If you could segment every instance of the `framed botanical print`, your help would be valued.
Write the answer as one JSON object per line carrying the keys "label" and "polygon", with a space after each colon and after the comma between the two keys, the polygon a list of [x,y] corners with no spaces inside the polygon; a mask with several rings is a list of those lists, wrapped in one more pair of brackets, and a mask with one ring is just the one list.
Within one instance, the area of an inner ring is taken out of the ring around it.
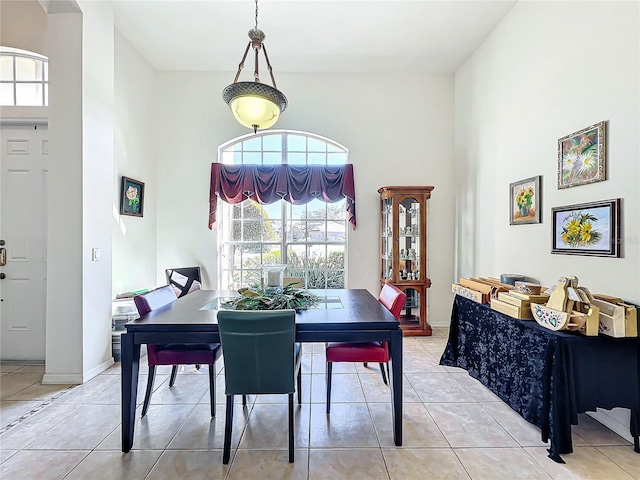
{"label": "framed botanical print", "polygon": [[125,215],[143,217],[144,197],[144,183],[128,177],[123,176],[121,183],[120,214]]}
{"label": "framed botanical print", "polygon": [[536,176],[515,182],[510,184],[510,225],[541,223],[541,176]]}
{"label": "framed botanical print", "polygon": [[558,188],[562,189],[606,180],[606,154],[605,121],[603,121],[558,139]]}
{"label": "framed botanical print", "polygon": [[607,200],[552,208],[553,233],[552,242],[552,253],[562,254],[595,256],[620,257],[620,199]]}

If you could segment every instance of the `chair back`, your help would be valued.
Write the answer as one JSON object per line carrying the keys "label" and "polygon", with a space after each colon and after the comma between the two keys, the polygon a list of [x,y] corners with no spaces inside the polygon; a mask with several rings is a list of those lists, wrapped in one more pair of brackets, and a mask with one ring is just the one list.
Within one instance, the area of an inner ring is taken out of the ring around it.
{"label": "chair back", "polygon": [[151,291],[134,297],[134,302],[138,310],[139,315],[141,316],[175,301],[177,298],[176,294],[171,286],[167,285],[155,289]]}
{"label": "chair back", "polygon": [[406,301],[406,294],[402,290],[391,284],[385,284],[383,287],[379,296],[379,302],[383,304],[394,316],[396,320],[398,319]]}
{"label": "chair back", "polygon": [[197,290],[201,290],[201,276],[200,267],[185,267],[183,268],[166,269],[165,273],[167,284],[172,286],[174,289],[178,298]]}
{"label": "chair back", "polygon": [[294,353],[295,331],[295,310],[252,311],[232,310],[219,310],[217,316],[225,368],[226,395],[245,394],[282,394],[294,392],[295,357]]}

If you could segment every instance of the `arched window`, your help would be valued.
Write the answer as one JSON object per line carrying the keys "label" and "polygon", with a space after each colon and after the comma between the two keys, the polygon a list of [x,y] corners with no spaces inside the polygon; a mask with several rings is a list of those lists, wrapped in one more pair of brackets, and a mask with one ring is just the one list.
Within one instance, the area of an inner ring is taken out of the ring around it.
{"label": "arched window", "polygon": [[[288,265],[287,276],[302,277],[306,288],[345,288],[347,222],[344,201],[329,204],[319,200],[314,200],[304,205],[293,205],[284,201],[266,205],[261,205],[249,199],[241,203],[233,205],[223,202],[218,230],[220,251],[219,259],[220,288],[233,289],[260,284],[261,264],[284,263]],[[263,133],[251,134],[230,141],[219,148],[219,162],[227,164],[244,164],[339,165],[347,163],[348,151],[344,146],[320,136],[304,132],[271,130]]]}
{"label": "arched window", "polygon": [[47,57],[23,50],[7,47],[0,47],[0,106],[48,106],[48,61]]}

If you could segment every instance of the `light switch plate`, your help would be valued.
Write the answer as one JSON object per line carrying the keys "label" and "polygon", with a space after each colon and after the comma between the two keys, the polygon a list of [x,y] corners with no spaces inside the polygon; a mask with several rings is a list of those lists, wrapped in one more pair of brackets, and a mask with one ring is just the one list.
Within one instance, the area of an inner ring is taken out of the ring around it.
{"label": "light switch plate", "polygon": [[99,248],[92,248],[92,261],[99,261],[101,253]]}

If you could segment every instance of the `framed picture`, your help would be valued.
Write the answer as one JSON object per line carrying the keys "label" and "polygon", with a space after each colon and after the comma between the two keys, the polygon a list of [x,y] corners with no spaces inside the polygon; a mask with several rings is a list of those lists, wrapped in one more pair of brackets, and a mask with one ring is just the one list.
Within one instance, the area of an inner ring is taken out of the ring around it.
{"label": "framed picture", "polygon": [[144,183],[128,177],[122,176],[121,187],[120,214],[125,215],[143,217],[144,195]]}
{"label": "framed picture", "polygon": [[553,228],[552,253],[563,254],[614,257],[620,257],[620,198],[602,201],[552,208]]}
{"label": "framed picture", "polygon": [[605,120],[579,131],[558,139],[558,188],[562,189],[606,180],[606,163]]}
{"label": "framed picture", "polygon": [[536,176],[516,182],[510,184],[510,225],[541,223],[541,176]]}

